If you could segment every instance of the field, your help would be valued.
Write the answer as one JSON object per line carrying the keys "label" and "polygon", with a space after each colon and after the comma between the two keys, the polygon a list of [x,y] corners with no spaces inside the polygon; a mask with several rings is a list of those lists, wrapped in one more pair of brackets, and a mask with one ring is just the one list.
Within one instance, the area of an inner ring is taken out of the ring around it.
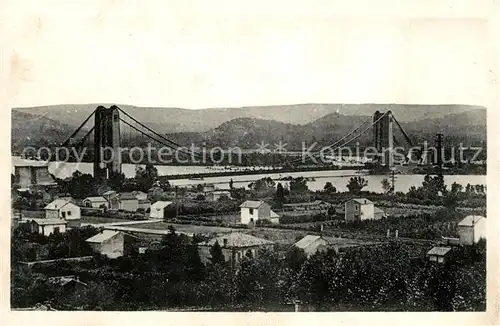
{"label": "field", "polygon": [[132,225],[134,228],[147,229],[164,230],[168,230],[170,226],[173,226],[177,231],[182,232],[197,234],[218,233],[226,233],[240,230],[238,229],[234,229],[225,227],[207,226],[202,225],[180,224],[161,222],[157,222],[155,223],[141,223]]}

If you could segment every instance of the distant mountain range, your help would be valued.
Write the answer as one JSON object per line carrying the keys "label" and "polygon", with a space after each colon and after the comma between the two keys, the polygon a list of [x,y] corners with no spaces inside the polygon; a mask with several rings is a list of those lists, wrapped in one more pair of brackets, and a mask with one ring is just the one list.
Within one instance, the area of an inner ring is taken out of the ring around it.
{"label": "distant mountain range", "polygon": [[[276,121],[293,124],[306,124],[332,113],[338,113],[347,116],[371,116],[376,110],[383,111],[392,110],[399,121],[406,122],[443,117],[448,114],[465,112],[472,110],[485,110],[481,107],[464,105],[419,105],[397,104],[318,104],[281,105],[271,106],[256,106],[236,108],[214,108],[194,110],[167,107],[163,108],[155,107],[139,107],[127,105],[118,105],[123,110],[160,133],[185,132],[201,132],[213,129],[228,121],[239,118],[251,118]],[[14,108],[14,110],[46,117],[68,125],[77,127],[99,104],[85,104],[83,105],[60,105],[25,108]],[[112,104],[102,104],[108,107]]]}
{"label": "distant mountain range", "polygon": [[[447,142],[470,144],[484,143],[486,139],[486,109],[482,107],[459,105],[403,105],[361,104],[357,105],[323,104],[303,104],[280,106],[236,108],[219,108],[199,110],[192,110],[173,108],[141,108],[123,105],[119,107],[157,132],[166,134],[169,139],[181,144],[201,144],[205,142],[207,147],[219,146],[223,147],[236,146],[243,148],[255,148],[256,144],[262,141],[272,144],[279,142],[287,143],[287,149],[300,149],[303,141],[310,143],[317,141],[321,145],[331,144],[372,116],[375,110],[385,111],[390,109],[414,142],[418,143],[426,140],[432,143],[434,135],[438,132],[444,133]],[[66,139],[97,105],[67,105],[13,109],[12,114],[12,142],[13,148],[42,143],[59,143]],[[371,133],[367,133],[357,140],[362,144],[371,142]],[[396,130],[396,139],[403,141],[402,135]]]}

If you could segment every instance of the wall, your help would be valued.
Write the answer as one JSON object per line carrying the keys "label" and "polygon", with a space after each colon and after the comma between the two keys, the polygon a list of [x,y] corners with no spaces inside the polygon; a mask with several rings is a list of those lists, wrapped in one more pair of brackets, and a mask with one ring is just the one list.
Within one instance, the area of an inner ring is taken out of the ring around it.
{"label": "wall", "polygon": [[308,257],[315,254],[318,251],[325,250],[327,245],[328,245],[327,241],[325,239],[319,238],[304,249],[304,251],[307,257]]}
{"label": "wall", "polygon": [[158,218],[162,219],[164,218],[164,214],[165,210],[164,208],[152,207],[151,206],[150,217],[151,218]]}
{"label": "wall", "polygon": [[458,231],[461,244],[467,245],[471,245],[478,242],[482,238],[486,239],[486,219],[482,219],[476,223],[474,227],[470,226],[458,226]]}
{"label": "wall", "polygon": [[258,219],[270,219],[270,214],[271,208],[270,210],[270,205],[266,203],[264,203],[259,207],[258,212]]}
{"label": "wall", "polygon": [[[346,202],[345,207],[345,220],[350,222],[352,221],[359,220],[360,206],[360,204],[356,202],[351,200],[351,201]],[[357,210],[356,208],[356,204],[358,208]]]}
{"label": "wall", "polygon": [[16,167],[15,170],[16,181],[18,185],[22,188],[24,188],[29,187],[32,183],[31,169],[28,167]]}
{"label": "wall", "polygon": [[48,236],[53,233],[54,233],[55,228],[59,228],[59,233],[64,233],[66,230],[66,226],[65,224],[55,225],[39,225],[35,223],[31,223],[31,231],[34,232]]}
{"label": "wall", "polygon": [[123,256],[124,252],[124,234],[120,232],[120,233],[113,237],[101,243],[89,243],[93,250],[105,255],[109,258],[117,258]]}
{"label": "wall", "polygon": [[68,204],[62,207],[59,211],[59,218],[63,218],[67,220],[76,220],[81,218],[81,212],[80,207],[74,204],[70,203],[68,203]]}
{"label": "wall", "polygon": [[247,224],[249,223],[251,218],[253,218],[255,221],[257,216],[256,211],[258,210],[254,209],[253,214],[252,216],[250,213],[250,209],[242,206],[240,214],[241,219],[240,223],[243,224]]}
{"label": "wall", "polygon": [[45,210],[45,218],[50,219],[58,219],[59,217],[59,211],[57,210]]}
{"label": "wall", "polygon": [[125,199],[127,200],[120,200],[120,209],[129,211],[134,212],[139,208],[138,201],[137,199],[129,199],[131,200]]}
{"label": "wall", "polygon": [[374,204],[363,204],[365,205],[361,205],[360,210],[361,208],[360,215],[360,219],[363,220],[374,219]]}

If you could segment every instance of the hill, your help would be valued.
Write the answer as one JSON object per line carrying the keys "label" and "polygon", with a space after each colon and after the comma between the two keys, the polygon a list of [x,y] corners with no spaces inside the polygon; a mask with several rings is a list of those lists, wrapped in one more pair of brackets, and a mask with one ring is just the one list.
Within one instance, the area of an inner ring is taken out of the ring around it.
{"label": "hill", "polygon": [[[287,150],[301,150],[303,141],[308,146],[315,142],[320,146],[325,146],[335,142],[367,120],[371,120],[371,116],[347,116],[334,113],[330,114],[304,125],[295,125],[276,121],[250,118],[239,118],[223,123],[218,127],[206,132],[194,133],[173,133],[167,134],[167,138],[174,140],[178,143],[187,145],[192,143],[197,144],[205,143],[208,148],[218,146],[225,148],[237,146],[246,149],[255,149],[257,144],[261,142],[269,143],[272,148],[280,141],[287,144]],[[445,142],[456,147],[461,143],[468,145],[480,144],[486,142],[486,110],[479,110],[455,114],[450,114],[440,118],[426,119],[414,122],[401,122],[402,127],[409,135],[413,144],[421,144],[424,140],[433,145],[435,133],[443,133]],[[356,140],[361,146],[371,144],[373,131],[369,130]],[[367,123],[362,127],[344,140],[349,140],[371,125]],[[404,142],[402,134],[395,125],[395,136],[399,141]]]}
{"label": "hill", "polygon": [[[432,119],[442,117],[448,114],[485,109],[477,106],[459,105],[420,105],[398,104],[331,104],[311,103],[306,104],[264,106],[254,106],[235,108],[213,108],[197,110],[193,110],[171,107],[139,107],[128,105],[118,105],[126,112],[155,130],[162,133],[183,132],[199,132],[208,131],[217,127],[226,122],[239,118],[250,118],[275,121],[292,124],[307,124],[327,115],[337,112],[345,116],[370,116],[377,110],[383,111],[392,110],[401,122],[407,122],[425,119]],[[17,111],[46,117],[74,127],[78,126],[98,105],[110,106],[112,104],[85,104],[79,105],[69,104],[23,108],[13,108]]]}

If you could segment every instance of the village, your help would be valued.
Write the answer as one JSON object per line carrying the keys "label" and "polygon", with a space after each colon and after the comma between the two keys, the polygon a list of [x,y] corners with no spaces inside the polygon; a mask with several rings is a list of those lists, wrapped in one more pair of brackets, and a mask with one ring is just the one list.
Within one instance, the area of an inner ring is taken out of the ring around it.
{"label": "village", "polygon": [[[44,291],[39,302],[29,297],[28,303],[20,301],[20,308],[61,306],[65,309],[73,308],[52,300],[48,293],[61,293],[76,299],[89,292],[89,283],[100,280],[89,270],[121,265],[128,260],[147,260],[148,267],[152,261],[165,260],[140,277],[162,269],[179,269],[176,255],[191,257],[190,267],[204,270],[202,280],[213,266],[224,266],[231,278],[245,276],[244,269],[264,259],[266,263],[279,265],[280,260],[299,276],[306,272],[307,264],[319,259],[338,259],[377,252],[371,259],[384,259],[384,264],[394,264],[386,261],[391,250],[400,255],[402,249],[408,256],[407,264],[441,270],[437,275],[447,275],[447,282],[455,282],[448,274],[451,268],[468,270],[462,255],[484,255],[486,228],[484,187],[469,185],[465,188],[455,183],[448,191],[438,176],[425,177],[428,183],[408,194],[394,193],[385,183],[386,193],[378,194],[361,191],[367,180],[354,176],[348,184],[349,192],[339,192],[330,184],[326,183],[323,191],[312,192],[307,189],[307,180],[299,177],[284,185],[267,177],[252,183],[248,189],[234,187],[231,180],[228,191],[207,183],[184,187],[173,187],[160,177],[152,166],[138,167],[135,178],[102,183],[78,172],[66,180],[55,179],[47,170],[47,166],[36,162],[15,166],[13,178],[13,206],[12,223],[14,276],[23,282],[38,281],[31,284],[31,288],[39,290],[42,283],[57,292]],[[270,299],[272,303],[295,311],[323,309],[316,292],[299,292],[300,285],[293,284],[293,293],[286,293],[279,299]],[[210,301],[204,304],[186,298],[154,303],[153,307],[181,309],[198,305],[215,307]],[[481,290],[475,291],[477,298],[456,303],[460,290],[455,289],[445,304],[446,309],[457,309],[460,305],[481,306]],[[235,289],[229,289],[230,301],[220,300],[216,304],[232,309],[259,309],[258,301],[236,303]],[[184,269],[170,278],[182,283],[186,273]],[[259,286],[245,291],[261,293],[273,290]],[[269,270],[263,275],[247,275],[249,281],[268,276]],[[433,289],[436,301],[442,300],[438,290]],[[417,202],[419,196],[427,200],[425,204]],[[129,273],[128,269],[119,268],[120,273]],[[147,304],[138,298],[142,308]],[[402,291],[399,284],[393,290]]]}

